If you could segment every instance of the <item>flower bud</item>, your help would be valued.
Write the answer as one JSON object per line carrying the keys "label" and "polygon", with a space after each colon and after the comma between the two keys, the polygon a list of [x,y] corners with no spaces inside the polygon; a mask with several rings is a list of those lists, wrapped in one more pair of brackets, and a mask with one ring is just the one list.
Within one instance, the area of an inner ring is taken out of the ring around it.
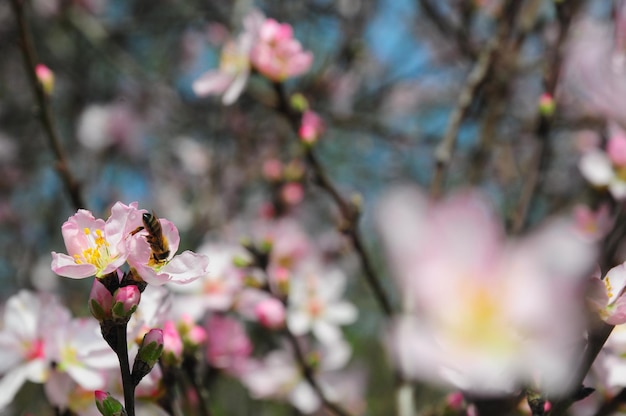
{"label": "flower bud", "polygon": [[281,162],[275,158],[271,158],[264,161],[263,165],[262,170],[264,176],[268,181],[275,182],[281,179],[283,167]]}
{"label": "flower bud", "polygon": [[142,378],[150,372],[160,357],[163,350],[164,342],[164,337],[162,329],[151,329],[144,337],[134,362],[132,372],[133,383],[136,385],[140,382]]}
{"label": "flower bud", "polygon": [[126,416],[127,414],[124,408],[120,402],[114,398],[108,393],[97,389],[94,393],[97,408],[103,416]]}
{"label": "flower bud", "polygon": [[554,113],[556,109],[556,104],[553,97],[549,93],[545,93],[540,96],[539,102],[539,111],[542,116],[547,117],[551,117]]}
{"label": "flower bud", "polygon": [[183,344],[181,337],[173,321],[169,320],[163,324],[163,359],[166,364],[177,366],[182,362]]}
{"label": "flower bud", "polygon": [[94,279],[88,302],[89,309],[92,315],[100,322],[111,318],[113,299],[113,297],[107,288],[103,285],[99,279]]}
{"label": "flower bud", "polygon": [[207,335],[206,330],[200,326],[195,323],[189,315],[185,314],[181,317],[181,321],[178,326],[178,329],[184,345],[185,349],[194,349],[206,341]]}
{"label": "flower bud", "polygon": [[306,98],[303,94],[299,93],[294,93],[290,98],[290,104],[293,109],[299,112],[303,112],[307,110],[308,110],[309,106],[308,100]]}
{"label": "flower bud", "polygon": [[113,301],[112,314],[114,319],[127,322],[135,311],[140,301],[141,295],[138,287],[133,285],[122,287],[116,290],[113,297]]}
{"label": "flower bud", "polygon": [[267,328],[274,329],[279,329],[283,327],[285,322],[285,308],[282,302],[275,298],[268,298],[259,302],[255,307],[254,312],[260,324]]}
{"label": "flower bud", "polygon": [[297,204],[301,202],[304,196],[304,190],[302,184],[298,182],[287,182],[282,188],[280,194],[283,201],[287,204],[292,206]]}
{"label": "flower bud", "polygon": [[48,96],[52,94],[54,87],[54,73],[46,66],[42,64],[38,64],[35,68],[35,72],[38,80],[44,92]]}
{"label": "flower bud", "polygon": [[306,144],[311,145],[315,143],[321,135],[325,127],[322,119],[313,111],[308,110],[303,113],[302,118],[301,125],[298,131],[298,134],[302,142]]}

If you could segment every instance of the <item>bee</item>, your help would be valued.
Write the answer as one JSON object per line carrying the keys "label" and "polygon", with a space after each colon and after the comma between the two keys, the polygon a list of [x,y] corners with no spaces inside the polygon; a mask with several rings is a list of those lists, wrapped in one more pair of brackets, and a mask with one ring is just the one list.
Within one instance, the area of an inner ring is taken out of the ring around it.
{"label": "bee", "polygon": [[167,240],[163,234],[161,224],[158,217],[154,212],[150,213],[143,213],[142,218],[143,226],[140,226],[130,233],[131,236],[142,230],[146,230],[148,234],[147,234],[146,239],[151,249],[151,262],[154,264],[162,264],[169,256],[170,252]]}

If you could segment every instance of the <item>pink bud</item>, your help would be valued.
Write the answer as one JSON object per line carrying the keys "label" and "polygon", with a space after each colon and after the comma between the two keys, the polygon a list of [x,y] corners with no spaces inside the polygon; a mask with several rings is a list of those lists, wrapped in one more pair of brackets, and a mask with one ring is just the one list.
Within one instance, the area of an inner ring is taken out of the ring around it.
{"label": "pink bud", "polygon": [[95,400],[99,402],[103,402],[108,396],[108,393],[103,391],[97,390],[95,391],[94,392]]}
{"label": "pink bud", "polygon": [[121,287],[114,292],[114,302],[112,310],[114,318],[128,319],[136,309],[140,301],[141,295],[138,287],[133,285]]}
{"label": "pink bud", "polygon": [[464,399],[463,393],[459,391],[451,393],[446,397],[446,402],[448,407],[452,410],[461,410],[463,405]]}
{"label": "pink bud", "polygon": [[547,400],[544,404],[544,412],[548,413],[551,410],[552,406],[550,402],[548,401]]}
{"label": "pink bud", "polygon": [[52,71],[46,66],[42,64],[38,64],[35,68],[35,72],[38,80],[40,83],[46,95],[50,95],[54,88],[54,75]]}
{"label": "pink bud", "polygon": [[196,324],[189,315],[185,314],[181,317],[181,321],[179,324],[179,331],[185,345],[197,346],[205,342],[207,337],[206,330],[200,326],[196,325]]}
{"label": "pink bud", "polygon": [[281,196],[284,202],[290,205],[295,205],[301,202],[304,196],[304,191],[301,183],[295,182],[289,182],[282,187],[281,192]]}
{"label": "pink bud", "polygon": [[264,161],[262,171],[263,169],[263,174],[266,179],[272,181],[276,181],[280,179],[282,174],[282,168],[283,170],[282,164],[278,159],[272,158]]}
{"label": "pink bud", "polygon": [[619,134],[611,137],[607,144],[607,152],[610,159],[615,166],[621,167],[626,166],[626,136]]}
{"label": "pink bud", "polygon": [[323,132],[324,128],[324,124],[322,119],[314,111],[308,110],[303,113],[302,118],[301,125],[298,134],[302,141],[308,144],[312,144],[316,142],[319,137]]}
{"label": "pink bud", "polygon": [[107,288],[101,283],[99,279],[94,279],[91,291],[89,297],[89,304],[88,302],[89,309],[93,316],[100,322],[111,317],[112,306],[113,304],[113,297]]}
{"label": "pink bud", "polygon": [[162,345],[164,342],[164,335],[163,330],[157,328],[153,328],[148,331],[145,335],[143,339],[143,344],[147,345],[153,342],[154,342],[158,345]]}
{"label": "pink bud", "polygon": [[543,93],[539,100],[539,109],[541,114],[548,117],[553,115],[556,109],[556,105],[554,99],[551,95],[547,93]]}
{"label": "pink bud", "polygon": [[255,315],[259,322],[264,326],[271,329],[278,329],[283,327],[285,322],[285,308],[282,302],[275,298],[268,298],[259,302],[255,307]]}
{"label": "pink bud", "polygon": [[163,339],[164,351],[163,349],[164,359],[166,355],[168,361],[175,362],[182,358],[183,346],[183,342],[174,322],[171,320],[169,320],[164,323],[163,328]]}

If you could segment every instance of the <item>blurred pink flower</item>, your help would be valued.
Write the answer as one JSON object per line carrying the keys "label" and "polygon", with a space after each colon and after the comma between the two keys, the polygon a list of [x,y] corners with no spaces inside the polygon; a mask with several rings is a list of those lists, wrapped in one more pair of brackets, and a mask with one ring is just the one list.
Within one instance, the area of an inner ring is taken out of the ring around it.
{"label": "blurred pink flower", "polygon": [[49,295],[36,294],[23,290],[9,298],[5,307],[0,336],[0,411],[12,401],[14,396],[25,382],[43,383],[48,379],[52,358],[48,353],[48,344],[57,328],[67,323],[71,319],[69,311],[59,304],[56,299]]}
{"label": "blurred pink flower", "polygon": [[557,392],[567,390],[576,346],[583,331],[582,279],[592,264],[595,252],[593,245],[578,237],[573,225],[563,221],[555,222],[521,241],[507,242],[500,224],[489,205],[476,193],[458,193],[439,203],[432,203],[413,189],[401,189],[389,195],[382,206],[379,223],[404,301],[405,314],[397,319],[390,333],[390,348],[397,364],[406,376],[447,384],[480,394],[488,394],[508,392],[526,383],[541,380],[541,389]]}
{"label": "blurred pink flower", "polygon": [[253,350],[253,346],[247,335],[243,326],[237,319],[217,314],[213,314],[207,321],[205,326],[207,333],[207,350],[206,348],[207,359],[211,366],[225,371],[234,375],[240,375],[245,369],[247,360]]}
{"label": "blurred pink flower", "polygon": [[323,133],[325,126],[324,122],[320,116],[315,112],[311,110],[308,110],[303,113],[300,127],[298,133],[301,140],[306,143],[311,144],[317,141],[317,140]]}
{"label": "blurred pink flower", "polygon": [[46,345],[46,353],[55,364],[55,371],[68,374],[75,382],[85,389],[94,390],[104,388],[106,381],[105,370],[116,369],[119,365],[116,355],[103,338],[100,329],[98,322],[92,319],[84,319],[76,318],[55,329],[51,334],[50,341]]}
{"label": "blurred pink flower", "polygon": [[606,152],[597,148],[589,151],[581,156],[579,163],[579,168],[583,176],[591,185],[600,188],[607,188],[615,199],[622,200],[626,198],[626,132],[616,124],[610,124],[610,131],[611,135],[607,144]]}
{"label": "blurred pink flower", "polygon": [[78,279],[94,276],[101,277],[114,271],[126,262],[128,254],[125,238],[129,231],[128,224],[137,218],[137,203],[127,206],[119,202],[113,206],[111,215],[107,221],[100,219],[95,219],[91,212],[81,209],[64,223],[62,229],[63,238],[69,255],[52,252],[52,270],[59,275],[71,278]]}
{"label": "blurred pink flower", "polygon": [[289,182],[284,184],[280,192],[281,197],[284,202],[289,205],[296,205],[303,201],[304,195],[304,190],[302,184],[298,182]]}
{"label": "blurred pink flower", "polygon": [[192,87],[195,94],[201,97],[215,94],[222,95],[222,100],[223,104],[228,105],[234,103],[243,91],[247,82],[250,72],[250,53],[253,46],[257,39],[260,28],[264,17],[258,10],[254,9],[244,19],[244,31],[234,40],[229,40],[224,47],[222,51],[219,70],[212,70],[205,73],[193,83]]}
{"label": "blurred pink flower", "polygon": [[189,315],[196,320],[201,319],[207,311],[225,311],[231,308],[236,297],[243,286],[244,270],[235,266],[233,261],[237,257],[246,259],[250,256],[241,246],[221,243],[208,243],[203,245],[198,249],[199,253],[207,256],[210,260],[206,273],[196,280],[185,285],[171,285],[167,286],[175,293],[174,302],[174,312],[175,316]]}
{"label": "blurred pink flower", "polygon": [[280,82],[286,79],[300,75],[308,71],[313,61],[313,54],[309,51],[304,51],[300,42],[293,37],[293,29],[288,23],[278,23],[275,19],[268,18],[262,23],[258,37],[251,51],[250,59],[254,67],[262,74],[273,81]]}
{"label": "blurred pink flower", "polygon": [[303,335],[311,331],[320,342],[329,343],[339,339],[343,336],[338,326],[350,324],[356,321],[358,315],[358,311],[355,306],[342,298],[344,294],[347,282],[346,276],[338,269],[325,270],[320,265],[311,265],[296,272],[290,282],[290,287],[288,299],[287,326],[294,335]]}
{"label": "blurred pink flower", "polygon": [[[301,412],[307,414],[313,413],[320,408],[321,402],[318,395],[302,373],[300,364],[295,360],[291,349],[279,349],[271,352],[261,360],[251,361],[248,365],[246,371],[240,375],[241,381],[250,391],[252,396],[256,398],[274,398],[288,401]],[[348,398],[341,393],[354,393],[348,391],[353,385],[358,384],[358,380],[344,377],[337,377],[340,369],[346,365],[351,355],[351,347],[342,339],[334,342],[317,351],[307,354],[307,358],[315,362],[315,377],[325,397],[331,401],[344,403]]]}
{"label": "blurred pink flower", "polygon": [[255,305],[255,314],[260,324],[271,329],[279,329],[284,327],[286,314],[284,305],[281,301],[275,298],[266,298]]}
{"label": "blurred pink flower", "polygon": [[586,205],[578,204],[580,205],[575,206],[573,212],[573,219],[579,231],[585,236],[596,241],[604,237],[612,227],[613,223],[613,218],[611,218],[609,206],[605,204],[601,205],[597,210],[593,211]]}
{"label": "blurred pink flower", "polygon": [[[182,362],[183,348],[183,342],[176,326],[175,322],[171,320],[167,320],[163,325],[163,354],[162,356],[165,362],[169,364]],[[145,337],[147,338],[150,333]]]}

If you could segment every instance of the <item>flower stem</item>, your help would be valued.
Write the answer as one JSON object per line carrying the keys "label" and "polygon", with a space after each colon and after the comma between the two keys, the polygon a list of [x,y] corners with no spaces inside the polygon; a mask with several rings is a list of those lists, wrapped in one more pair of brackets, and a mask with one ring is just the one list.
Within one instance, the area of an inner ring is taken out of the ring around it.
{"label": "flower stem", "polygon": [[128,355],[127,332],[127,324],[116,325],[116,345],[115,352],[119,360],[124,394],[125,408],[128,416],[135,416],[134,402],[135,390],[135,386],[132,379],[131,374]]}

